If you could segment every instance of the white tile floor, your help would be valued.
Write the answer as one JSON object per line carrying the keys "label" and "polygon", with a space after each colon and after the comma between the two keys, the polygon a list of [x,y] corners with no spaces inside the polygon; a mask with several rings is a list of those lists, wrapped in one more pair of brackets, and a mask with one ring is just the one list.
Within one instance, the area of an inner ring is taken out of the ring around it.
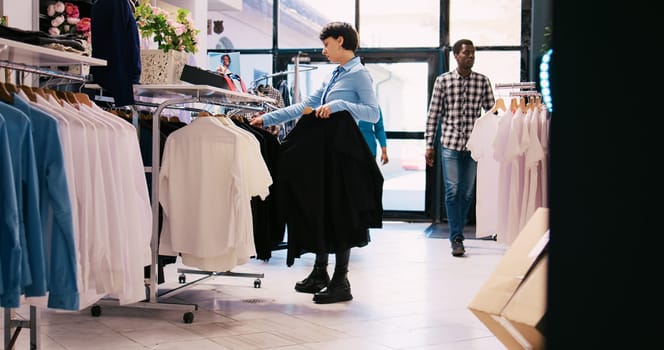
{"label": "white tile floor", "polygon": [[[383,229],[372,229],[372,241],[367,247],[352,249],[349,275],[354,301],[320,306],[312,302],[312,295],[294,292],[293,285],[309,273],[315,256],[308,254],[296,260],[294,266],[286,267],[286,250],[275,251],[269,262],[253,260],[236,268],[233,272],[264,273],[260,288],[254,288],[254,278],[217,276],[190,285],[160,300],[159,304],[138,303],[147,307],[119,306],[112,302],[101,302],[102,314],[98,317],[91,316],[90,311],[66,312],[41,309],[40,350],[125,350],[154,349],[165,350],[278,349],[282,350],[333,349],[389,350],[394,349],[496,350],[506,348],[466,307],[507,250],[496,241],[466,240],[466,257],[452,258],[448,240],[428,238],[423,233],[428,224],[416,223],[385,222]],[[161,292],[179,287],[177,273],[178,263],[165,267],[167,282],[159,286]],[[182,317],[189,309],[182,305],[167,305],[164,301],[198,304],[192,324],[183,322]],[[14,349],[30,349],[29,329],[22,329]],[[16,310],[18,316],[29,316],[29,307],[25,305]],[[187,275],[187,282],[195,281],[203,275]],[[331,273],[335,262],[332,254],[329,269]],[[4,349],[4,335],[0,349]]]}

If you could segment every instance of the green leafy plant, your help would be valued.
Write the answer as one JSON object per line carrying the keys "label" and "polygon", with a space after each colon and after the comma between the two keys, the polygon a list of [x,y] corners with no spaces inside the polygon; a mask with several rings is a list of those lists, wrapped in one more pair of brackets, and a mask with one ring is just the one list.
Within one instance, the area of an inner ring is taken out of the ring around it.
{"label": "green leafy plant", "polygon": [[193,21],[188,10],[180,8],[174,16],[159,7],[153,7],[148,0],[135,8],[135,16],[137,24],[141,37],[146,38],[150,38],[157,43],[157,48],[165,52],[174,50],[194,53],[198,51],[197,45],[198,41],[197,36],[200,31],[193,25]]}

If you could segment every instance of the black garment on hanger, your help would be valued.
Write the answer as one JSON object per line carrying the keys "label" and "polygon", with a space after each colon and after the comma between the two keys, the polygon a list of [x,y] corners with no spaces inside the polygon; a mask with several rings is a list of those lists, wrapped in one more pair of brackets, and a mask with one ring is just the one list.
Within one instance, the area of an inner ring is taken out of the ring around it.
{"label": "black garment on hanger", "polygon": [[141,72],[140,47],[138,30],[135,18],[128,1],[112,0],[98,0],[92,5],[91,13],[92,57],[107,60],[107,66],[94,66],[90,68],[94,81],[105,89],[114,99],[116,106],[123,106],[135,104],[133,85],[139,83]]}
{"label": "black garment on hanger", "polygon": [[331,114],[327,119],[317,118],[312,114],[302,116],[294,128],[280,146],[278,170],[280,203],[286,222],[288,234],[287,266],[291,266],[300,255],[307,252],[322,254],[334,253],[339,249],[366,246],[370,240],[368,228],[382,228],[382,197],[383,177],[374,158],[355,121],[347,110]]}
{"label": "black garment on hanger", "polygon": [[[144,166],[152,166],[152,139],[153,135],[152,130],[152,120],[147,118],[141,117],[139,120],[139,144]],[[162,159],[165,142],[168,136],[173,132],[187,125],[188,124],[178,121],[165,121],[160,121],[160,160]],[[176,256],[162,255],[158,255],[157,268],[157,283],[161,284],[165,282],[163,267],[176,262]],[[160,238],[163,219],[163,209],[159,204],[158,223],[158,238]],[[152,172],[146,172],[145,175],[150,197],[152,199]],[[144,266],[144,278],[150,278],[151,266]],[[141,116],[147,116],[149,112],[142,111]]]}
{"label": "black garment on hanger", "polygon": [[272,257],[271,252],[283,242],[285,234],[285,222],[279,217],[277,205],[278,194],[277,183],[277,160],[279,148],[279,141],[275,136],[265,129],[249,125],[246,121],[241,121],[235,118],[230,119],[239,127],[251,133],[256,137],[259,142],[261,149],[261,154],[264,160],[272,178],[272,185],[269,186],[269,194],[263,201],[259,196],[252,197],[251,201],[253,225],[255,247],[257,254],[256,258],[262,260],[267,261]]}

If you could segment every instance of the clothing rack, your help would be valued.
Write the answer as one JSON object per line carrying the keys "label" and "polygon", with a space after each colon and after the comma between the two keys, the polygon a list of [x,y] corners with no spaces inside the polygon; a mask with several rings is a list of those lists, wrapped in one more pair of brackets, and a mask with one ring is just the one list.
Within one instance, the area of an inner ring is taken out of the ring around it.
{"label": "clothing rack", "polygon": [[[25,73],[32,73],[68,79],[76,81],[87,81],[90,76],[82,75],[76,75],[58,71],[51,69],[50,66],[79,66],[82,73],[85,66],[105,66],[107,62],[103,60],[24,43],[3,38],[0,38],[0,67],[11,69]],[[30,330],[30,349],[39,349],[41,341],[39,335],[40,322],[39,311],[34,305],[30,305],[30,312],[29,319],[15,319],[15,312],[10,308],[4,308],[4,349],[9,350],[13,349],[19,334],[24,327]]]}
{"label": "clothing rack", "polygon": [[[159,297],[170,295],[204,279],[219,276],[254,277],[254,288],[260,287],[260,278],[264,278],[264,274],[238,273],[228,271],[222,272],[185,269],[177,269],[180,274],[179,282],[185,284],[179,287],[163,293],[157,294],[159,219],[159,181],[160,159],[160,115],[164,109],[174,107],[181,107],[186,104],[195,104],[199,103],[217,105],[242,109],[259,110],[271,109],[277,102],[270,98],[204,85],[165,84],[167,85],[134,85],[134,94],[138,105],[145,103],[139,100],[144,97],[153,98],[158,98],[162,100],[157,106],[152,119],[152,165],[150,170],[152,174],[151,195],[153,220],[151,245],[152,257],[150,269],[150,280],[148,284],[148,304],[153,305],[159,304]],[[184,283],[184,273],[207,275],[190,283]],[[185,323],[193,323],[193,313],[187,311],[183,317]],[[197,311],[197,304],[183,304],[191,306]]]}

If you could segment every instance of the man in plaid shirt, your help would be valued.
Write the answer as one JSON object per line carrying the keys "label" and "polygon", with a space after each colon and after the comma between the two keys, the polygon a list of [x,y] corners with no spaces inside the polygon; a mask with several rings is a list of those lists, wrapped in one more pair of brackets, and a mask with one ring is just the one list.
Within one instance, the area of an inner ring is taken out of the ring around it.
{"label": "man in plaid shirt", "polygon": [[445,206],[448,222],[453,256],[461,256],[465,254],[463,230],[469,209],[472,203],[477,169],[477,163],[471,156],[471,152],[465,147],[477,119],[482,115],[482,110],[489,111],[495,103],[494,97],[490,81],[485,75],[472,71],[475,57],[475,47],[471,40],[461,39],[454,44],[452,50],[458,66],[455,70],[442,74],[436,78],[429,107],[426,129],[426,147],[425,157],[427,166],[434,166],[434,140],[438,124],[441,123],[442,164],[445,193]]}

